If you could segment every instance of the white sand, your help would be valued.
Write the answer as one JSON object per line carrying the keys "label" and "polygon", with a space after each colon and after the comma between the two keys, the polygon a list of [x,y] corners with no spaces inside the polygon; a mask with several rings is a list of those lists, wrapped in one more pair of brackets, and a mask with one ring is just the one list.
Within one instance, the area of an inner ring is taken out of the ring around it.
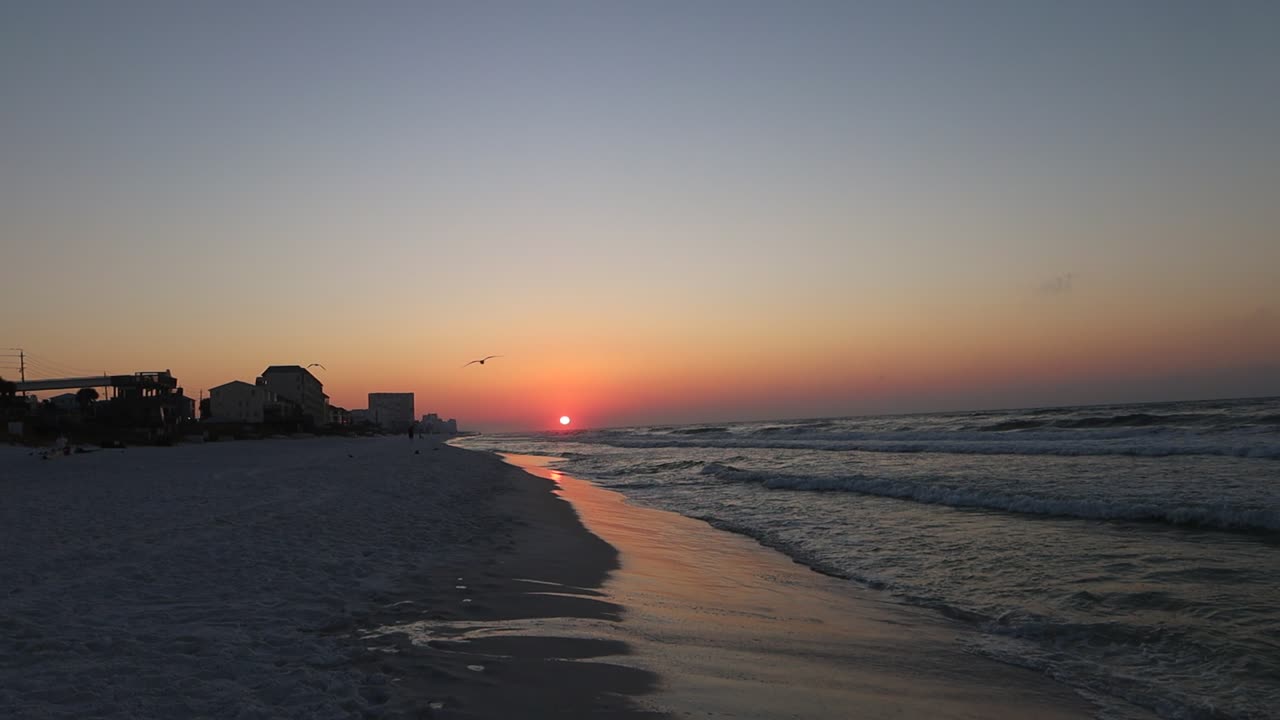
{"label": "white sand", "polygon": [[475,530],[469,509],[484,501],[468,488],[467,477],[437,467],[455,452],[433,451],[434,443],[399,438],[280,440],[102,451],[44,461],[23,448],[0,446],[0,718],[113,717],[325,718],[380,714],[391,678],[374,671],[355,670],[340,637],[360,621],[360,607],[402,577],[429,563],[440,548],[468,544]]}

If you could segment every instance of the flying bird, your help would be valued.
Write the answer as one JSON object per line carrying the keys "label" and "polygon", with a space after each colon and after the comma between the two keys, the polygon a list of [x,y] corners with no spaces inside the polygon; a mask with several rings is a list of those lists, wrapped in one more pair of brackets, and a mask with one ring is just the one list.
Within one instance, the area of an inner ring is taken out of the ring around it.
{"label": "flying bird", "polygon": [[467,363],[462,367],[465,367],[477,363],[483,365],[487,360],[498,357],[504,357],[501,355],[490,355],[480,359],[471,361]]}
{"label": "flying bird", "polygon": [[312,367],[319,367],[323,370],[328,370],[322,364],[318,363],[312,363],[305,367],[308,369]]}

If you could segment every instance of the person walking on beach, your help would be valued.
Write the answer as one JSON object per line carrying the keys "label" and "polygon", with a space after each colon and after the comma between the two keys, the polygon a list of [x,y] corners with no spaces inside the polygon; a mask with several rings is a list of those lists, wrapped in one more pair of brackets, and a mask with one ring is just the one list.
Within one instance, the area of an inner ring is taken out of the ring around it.
{"label": "person walking on beach", "polygon": [[415,422],[409,426],[408,433],[409,440],[413,440],[415,436],[415,431],[417,427],[417,423]]}

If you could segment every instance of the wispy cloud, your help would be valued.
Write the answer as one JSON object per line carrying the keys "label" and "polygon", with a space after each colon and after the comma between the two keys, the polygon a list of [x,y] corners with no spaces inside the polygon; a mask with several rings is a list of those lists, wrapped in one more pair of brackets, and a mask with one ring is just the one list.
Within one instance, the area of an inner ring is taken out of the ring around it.
{"label": "wispy cloud", "polygon": [[1073,284],[1076,277],[1076,273],[1065,273],[1054,277],[1043,282],[1038,289],[1040,293],[1048,295],[1060,295],[1070,293],[1073,288]]}

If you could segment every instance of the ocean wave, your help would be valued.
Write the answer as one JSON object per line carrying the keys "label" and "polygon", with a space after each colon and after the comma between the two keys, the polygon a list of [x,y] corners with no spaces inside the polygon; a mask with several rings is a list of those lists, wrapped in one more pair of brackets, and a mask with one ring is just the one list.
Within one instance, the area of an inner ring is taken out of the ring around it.
{"label": "ocean wave", "polygon": [[1143,427],[1155,425],[1168,425],[1193,423],[1210,420],[1210,416],[1200,415],[1160,415],[1144,413],[1130,413],[1118,415],[1085,417],[1072,420],[1064,420],[1054,423],[1055,427],[1071,429],[1084,429],[1104,427],[1124,427],[1128,426]]}
{"label": "ocean wave", "polygon": [[700,469],[699,474],[706,475],[715,475],[737,473],[742,473],[747,472],[728,464],[719,462],[708,462]]}
{"label": "ocean wave", "polygon": [[654,463],[646,463],[627,465],[601,473],[596,473],[609,477],[635,475],[648,475],[682,470],[702,466],[704,461],[694,460],[682,460]]}
{"label": "ocean wave", "polygon": [[812,435],[806,437],[780,438],[775,435],[685,438],[669,436],[626,436],[579,438],[582,442],[596,442],[622,448],[711,448],[744,449],[748,448],[895,453],[924,453],[994,455],[1108,456],[1157,457],[1202,455],[1275,460],[1280,458],[1280,442],[1260,434],[1232,439],[1222,437],[1176,436],[1160,433],[1139,433],[1131,430],[1122,434],[1085,436],[1029,432],[1011,436],[992,437],[991,432],[855,433]]}
{"label": "ocean wave", "polygon": [[[1231,654],[1201,644],[1192,634],[1166,626],[1116,621],[1082,621],[1036,614],[1020,609],[979,609],[939,597],[915,592],[911,586],[833,562],[760,528],[710,516],[695,516],[722,530],[749,536],[822,574],[844,578],[870,588],[889,592],[903,602],[928,609],[972,627],[978,633],[962,636],[961,641],[973,651],[996,660],[1042,672],[1076,689],[1106,710],[1100,717],[1122,719],[1150,717],[1150,713],[1187,720],[1219,720],[1226,717],[1261,718],[1276,704],[1277,694],[1269,690],[1256,697],[1238,694],[1233,686],[1214,685],[1213,677],[1238,677]],[[1165,679],[1189,672],[1198,674],[1221,692],[1207,696]],[[1122,602],[1166,610],[1180,608],[1180,602],[1166,597],[1141,597],[1137,595]],[[1128,658],[1139,657],[1147,672],[1132,673],[1115,666],[1114,657]],[[1267,665],[1250,668],[1250,675],[1269,677],[1274,661],[1265,661]],[[720,469],[744,472],[721,464]],[[1094,596],[1089,602],[1107,599]],[[1159,664],[1161,672],[1150,672]]]}
{"label": "ocean wave", "polygon": [[1045,421],[1035,420],[1023,419],[1021,420],[1009,420],[996,423],[992,425],[978,428],[983,431],[992,431],[997,432],[1023,430],[1044,427]]}
{"label": "ocean wave", "polygon": [[1040,497],[1022,494],[1008,494],[950,486],[906,482],[868,476],[812,477],[742,470],[732,466],[709,463],[699,472],[725,480],[759,483],[770,489],[847,492],[964,508],[977,508],[1036,515],[1074,517],[1084,519],[1138,521],[1239,531],[1280,531],[1280,510],[1224,506],[1164,506],[1153,503],[1118,503],[1114,501],[1077,498]]}
{"label": "ocean wave", "polygon": [[669,487],[671,484],[652,480],[632,481],[624,480],[618,481],[610,480],[598,479],[594,481],[602,487],[631,490],[638,490],[656,488]]}
{"label": "ocean wave", "polygon": [[1144,427],[1163,426],[1183,426],[1213,424],[1218,418],[1210,415],[1182,414],[1165,415],[1146,413],[1128,413],[1115,415],[1089,416],[1051,421],[1035,417],[1007,419],[975,429],[986,432],[1003,432],[1045,428],[1053,428],[1069,430],[1084,430],[1104,428]]}
{"label": "ocean wave", "polygon": [[[1235,663],[1229,654],[1197,642],[1190,636],[1165,626],[1144,626],[1107,622],[1102,623],[1074,622],[1044,618],[1028,618],[982,623],[983,634],[962,641],[976,652],[993,659],[1046,673],[1090,697],[1111,711],[1103,717],[1149,717],[1149,713],[1184,720],[1223,720],[1227,718],[1267,718],[1280,698],[1272,684],[1252,683],[1253,694],[1240,693]],[[1114,656],[1141,656],[1143,671],[1115,666]],[[1194,690],[1176,678],[1193,674],[1198,681]],[[1116,700],[1143,709],[1148,713],[1129,713],[1125,705],[1115,705]]]}
{"label": "ocean wave", "polygon": [[702,427],[682,428],[671,430],[671,434],[688,435],[694,435],[712,433],[725,433],[729,432],[729,428],[722,426],[711,426],[707,427]]}
{"label": "ocean wave", "polygon": [[753,434],[760,434],[764,435],[778,433],[785,433],[794,430],[793,427],[773,425],[775,426],[768,426],[755,430]]}

